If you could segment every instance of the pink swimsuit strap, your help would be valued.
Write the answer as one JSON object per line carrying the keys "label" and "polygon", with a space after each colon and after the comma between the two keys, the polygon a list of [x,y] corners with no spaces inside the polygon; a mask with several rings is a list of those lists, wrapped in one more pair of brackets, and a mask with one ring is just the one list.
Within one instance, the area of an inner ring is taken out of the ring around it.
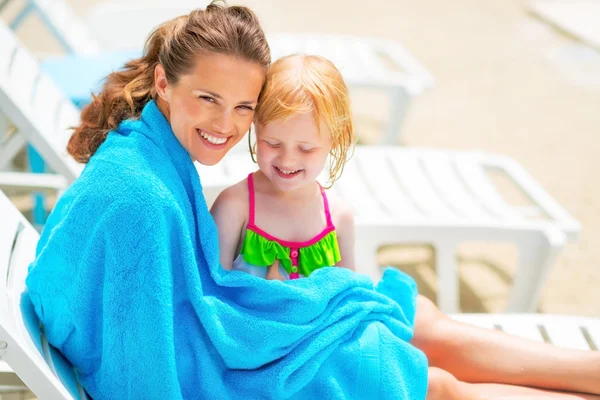
{"label": "pink swimsuit strap", "polygon": [[246,228],[255,232],[269,240],[277,242],[283,246],[287,247],[298,248],[311,246],[319,241],[329,233],[335,230],[335,228],[332,222],[331,215],[327,198],[324,188],[320,184],[319,186],[323,200],[324,207],[327,224],[323,231],[313,238],[304,242],[295,242],[283,240],[275,237],[264,231],[255,225],[255,196],[254,189],[253,174],[249,173],[247,180],[248,181],[249,203],[249,222]]}

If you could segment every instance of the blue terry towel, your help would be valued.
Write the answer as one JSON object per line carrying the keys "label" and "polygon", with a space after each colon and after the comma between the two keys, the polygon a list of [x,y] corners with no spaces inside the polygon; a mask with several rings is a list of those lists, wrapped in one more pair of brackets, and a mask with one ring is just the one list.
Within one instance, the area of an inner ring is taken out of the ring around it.
{"label": "blue terry towel", "polygon": [[427,385],[427,361],[423,354],[408,343],[413,334],[416,290],[414,281],[399,271],[389,269],[376,289],[368,278],[339,267],[318,270],[308,278],[289,281],[267,281],[238,271],[228,272],[220,268],[216,227],[206,205],[198,175],[190,157],[176,139],[168,123],[153,101],[144,108],[141,119],[125,121],[108,137],[77,180],[60,199],[42,233],[27,281],[30,297],[51,341],[75,366],[84,387],[94,399],[375,399],[424,399]]}

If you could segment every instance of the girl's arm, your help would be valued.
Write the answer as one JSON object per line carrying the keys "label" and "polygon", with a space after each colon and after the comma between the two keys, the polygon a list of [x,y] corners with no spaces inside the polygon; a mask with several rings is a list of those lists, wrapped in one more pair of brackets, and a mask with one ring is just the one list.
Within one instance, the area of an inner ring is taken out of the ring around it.
{"label": "girl's arm", "polygon": [[336,264],[336,266],[341,266],[355,271],[354,247],[355,243],[355,232],[354,217],[350,208],[343,205],[341,207],[337,207],[335,227],[336,225],[336,233],[341,256],[341,261]]}
{"label": "girl's arm", "polygon": [[231,271],[233,262],[239,252],[242,232],[246,222],[247,212],[247,195],[238,184],[224,190],[219,195],[212,206],[210,211],[214,219],[217,226],[220,251],[220,261],[223,268]]}

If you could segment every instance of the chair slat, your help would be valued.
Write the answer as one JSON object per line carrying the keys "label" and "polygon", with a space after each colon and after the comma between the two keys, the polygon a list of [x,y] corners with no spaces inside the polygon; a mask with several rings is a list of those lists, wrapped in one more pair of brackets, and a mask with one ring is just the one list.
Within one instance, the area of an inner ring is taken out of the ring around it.
{"label": "chair slat", "polygon": [[[18,322],[22,320],[20,305],[21,295],[26,289],[25,284],[25,279],[27,275],[29,266],[35,257],[35,251],[39,235],[36,230],[25,221],[19,221],[21,228],[17,238],[9,267],[9,272],[7,277],[6,288],[8,295],[7,303],[13,320]],[[22,322],[15,326],[21,335],[29,335]]]}
{"label": "chair slat", "polygon": [[[14,56],[10,57],[10,64],[5,70],[2,66],[1,71],[7,71],[0,75],[0,104],[4,113],[18,128],[20,134],[27,138],[28,142],[34,146],[48,164],[57,172],[65,176],[69,181],[73,181],[80,173],[82,169],[66,152],[66,145],[72,132],[60,127],[68,123],[72,126],[77,125],[80,113],[72,103],[67,99],[53,82],[40,69],[39,63],[26,51],[4,24],[0,22],[0,35],[15,43],[16,49]],[[4,60],[0,60],[4,66]]]}
{"label": "chair slat", "polygon": [[[36,119],[35,121],[37,125],[48,131],[54,131],[58,128],[60,106],[64,98],[64,96],[55,84],[44,74],[40,74],[38,82],[32,95],[32,103],[31,110]],[[51,140],[56,140],[57,138],[52,137]]]}
{"label": "chair slat", "polygon": [[454,157],[454,163],[460,176],[475,196],[477,196],[484,207],[490,212],[501,218],[511,220],[517,220],[522,219],[519,214],[510,207],[502,198],[496,189],[492,185],[486,176],[486,172],[481,165],[475,162],[470,157],[460,156]]}
{"label": "chair slat", "polygon": [[12,93],[12,97],[17,106],[26,109],[31,109],[33,103],[35,90],[37,84],[40,76],[40,70],[38,62],[27,52],[22,48],[18,48],[12,59],[12,63],[9,68],[8,77],[8,81],[6,85]]}
{"label": "chair slat", "polygon": [[12,61],[12,56],[17,46],[16,39],[12,33],[9,29],[5,24],[0,24],[0,43],[3,43],[0,47],[0,85],[8,83],[8,75]]}
{"label": "chair slat", "polygon": [[373,197],[380,202],[390,216],[402,217],[410,219],[422,216],[422,212],[418,204],[414,204],[394,175],[391,162],[388,157],[382,157],[380,152],[372,151],[368,148],[361,148],[355,152],[353,160],[359,163],[359,167],[363,175],[370,178],[370,188],[373,192]]}
{"label": "chair slat", "polygon": [[413,55],[408,52],[405,48],[395,41],[384,39],[372,39],[371,43],[378,53],[385,57],[393,63],[398,71],[390,71],[389,78],[399,78],[403,79],[410,78],[410,88],[414,94],[418,94],[422,92],[433,85],[434,80],[432,75],[419,63]]}
{"label": "chair slat", "polygon": [[589,344],[587,342],[579,324],[571,324],[554,319],[554,320],[545,322],[543,325],[552,344],[562,347],[583,350],[590,350]]}
{"label": "chair slat", "polygon": [[507,318],[499,325],[504,332],[527,339],[536,341],[540,342],[544,342],[544,338],[541,333],[539,329],[537,324],[526,321],[515,321]]}
{"label": "chair slat", "polygon": [[82,20],[64,0],[30,0],[39,11],[42,18],[46,23],[53,34],[57,35],[59,39],[69,47],[69,51],[81,54],[96,54],[100,51],[97,42],[93,40],[89,31]]}
{"label": "chair slat", "polygon": [[407,190],[414,203],[419,205],[430,217],[451,218],[457,217],[447,206],[432,186],[422,167],[421,167],[418,153],[403,152],[388,156],[394,166],[394,171],[397,175],[397,178]]}
{"label": "chair slat", "polygon": [[472,194],[467,191],[464,182],[458,177],[451,158],[447,152],[435,151],[430,152],[424,152],[420,158],[422,166],[435,187],[447,204],[458,215],[468,218],[478,218],[486,220],[490,219],[493,215],[489,214],[475,199]]}
{"label": "chair slat", "polygon": [[593,350],[600,351],[600,321],[592,321],[594,322],[589,322],[585,324],[585,328],[589,336],[588,339],[592,343],[588,343]]}
{"label": "chair slat", "polygon": [[373,218],[379,221],[385,213],[378,205],[373,192],[368,189],[369,186],[365,181],[359,169],[359,164],[354,160],[350,160],[346,165],[343,175],[335,184],[345,202],[352,206],[357,219]]}
{"label": "chair slat", "polygon": [[5,290],[5,284],[9,267],[9,263],[11,259],[14,245],[19,226],[19,220],[13,211],[13,206],[7,198],[3,196],[0,191],[0,214],[1,218],[0,227],[0,282],[5,282],[0,285],[0,295],[4,304],[7,294]]}
{"label": "chair slat", "polygon": [[[7,269],[0,279],[0,292],[3,298],[0,304],[0,340],[6,341],[9,350],[3,355],[4,359],[30,389],[39,397],[43,395],[49,398],[62,399],[82,399],[75,377],[73,368],[54,350],[42,341],[41,326],[26,290],[25,283],[29,265],[35,257],[39,234],[24,218],[0,190],[0,213],[2,220],[0,227],[0,254],[3,265],[7,261],[4,255],[9,247],[12,251]],[[12,240],[11,236],[14,236],[15,224],[18,226],[16,240]],[[52,371],[57,371],[58,380]],[[49,356],[44,359],[44,354]]]}
{"label": "chair slat", "polygon": [[357,64],[358,71],[363,80],[364,78],[378,80],[382,78],[387,72],[382,63],[377,53],[376,53],[368,40],[362,40],[357,38],[351,45],[351,50]]}

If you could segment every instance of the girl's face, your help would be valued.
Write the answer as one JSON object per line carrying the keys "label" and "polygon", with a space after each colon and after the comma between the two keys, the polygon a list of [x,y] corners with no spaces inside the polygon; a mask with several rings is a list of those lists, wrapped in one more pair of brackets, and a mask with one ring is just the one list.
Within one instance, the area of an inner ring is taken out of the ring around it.
{"label": "girl's face", "polygon": [[155,73],[156,90],[159,95],[159,105],[170,123],[175,136],[193,159],[205,165],[213,165],[219,162],[232,147],[240,141],[248,130],[254,118],[254,111],[265,76],[263,68],[256,63],[231,56],[219,54],[203,54],[198,57],[192,72],[181,76],[174,85],[167,82],[163,65],[157,66]]}
{"label": "girl's face", "polygon": [[314,183],[316,179],[323,169],[328,155],[332,146],[331,136],[328,128],[322,123],[320,128],[313,113],[303,113],[294,115],[286,119],[273,121],[265,125],[256,124],[257,136],[257,160],[260,170],[273,184],[277,188],[282,191],[289,191],[300,188],[305,185]]}

